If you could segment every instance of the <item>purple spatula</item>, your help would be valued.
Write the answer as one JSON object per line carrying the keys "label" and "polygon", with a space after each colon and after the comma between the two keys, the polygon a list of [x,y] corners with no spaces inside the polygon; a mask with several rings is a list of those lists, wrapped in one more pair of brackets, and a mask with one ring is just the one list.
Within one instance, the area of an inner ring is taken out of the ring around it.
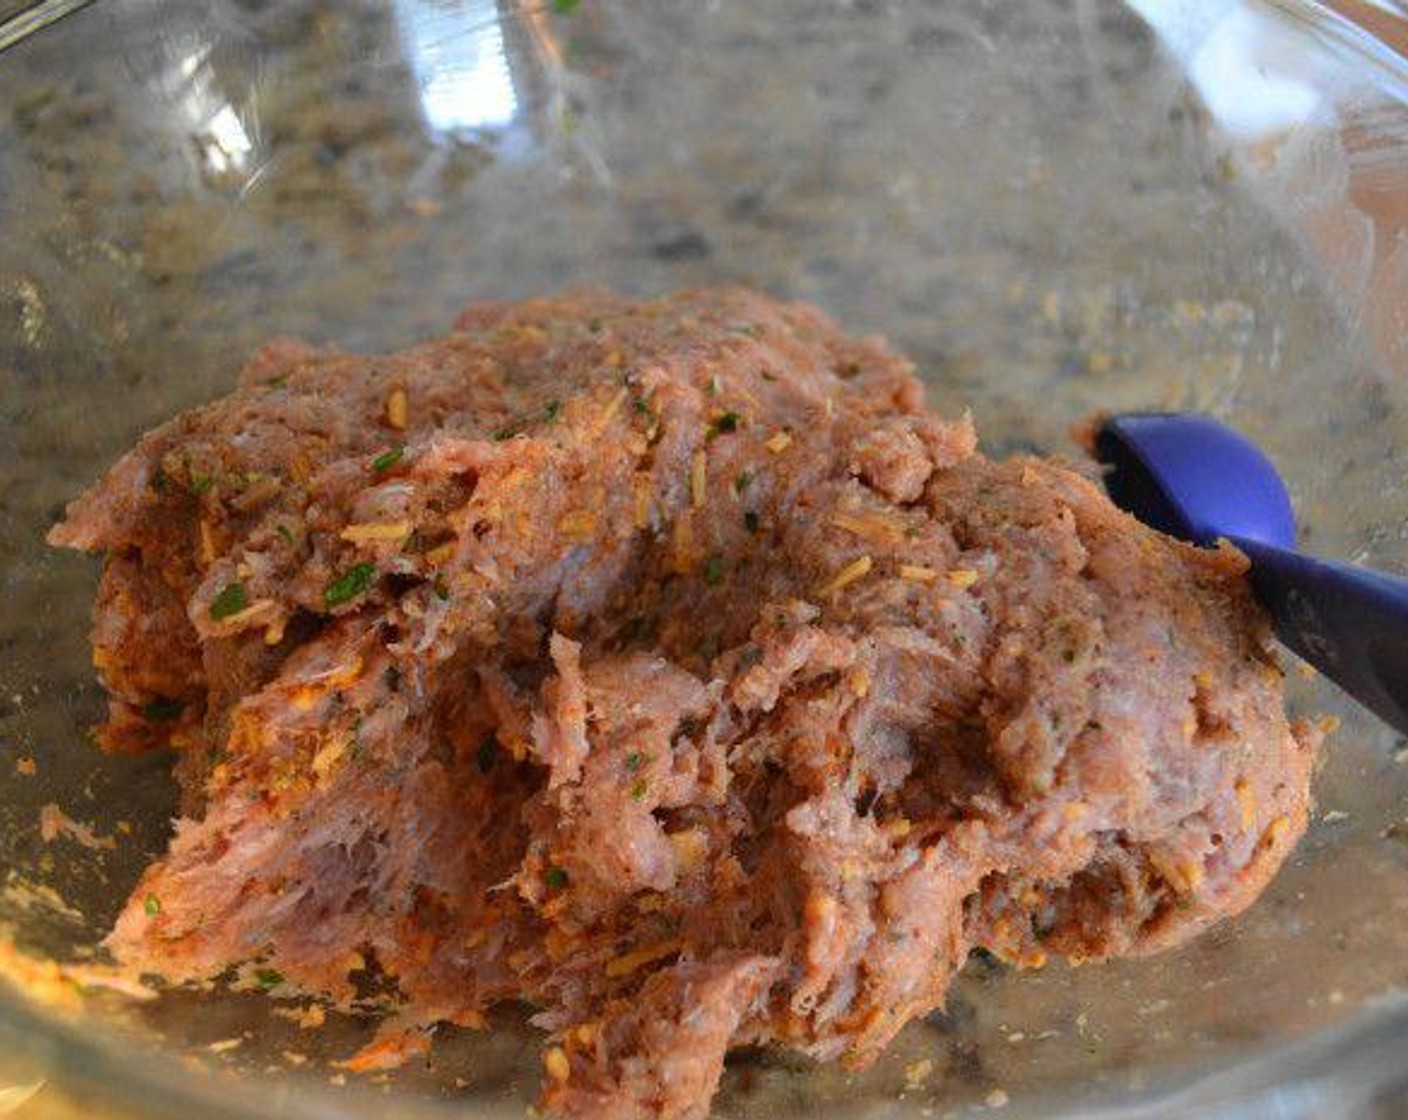
{"label": "purple spatula", "polygon": [[1288,496],[1273,464],[1248,440],[1210,417],[1194,414],[1121,414],[1106,419],[1096,431],[1096,457],[1110,468],[1104,482],[1113,501],[1149,525],[1171,535],[1204,546],[1226,537],[1249,557],[1252,589],[1271,617],[1280,640],[1400,732],[1408,733],[1408,580],[1338,562],[1315,559],[1296,552],[1294,517]]}

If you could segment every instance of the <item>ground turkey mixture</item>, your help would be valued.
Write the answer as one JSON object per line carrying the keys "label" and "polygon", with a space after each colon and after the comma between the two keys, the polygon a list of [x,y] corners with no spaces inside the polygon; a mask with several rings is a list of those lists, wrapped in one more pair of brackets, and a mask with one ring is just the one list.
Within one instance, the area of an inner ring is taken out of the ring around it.
{"label": "ground turkey mixture", "polygon": [[764,1042],[863,1066],[911,1019],[941,1006],[954,971],[979,947],[1020,966],[1159,950],[1248,905],[1304,829],[1313,737],[1283,715],[1281,678],[1236,552],[1185,547],[1121,514],[1081,472],[1036,458],[985,459],[970,422],[930,412],[908,364],[877,341],[848,338],[816,310],[736,289],[634,302],[599,293],[469,307],[448,336],[395,355],[367,358],[280,340],[256,354],[232,395],[157,428],[70,509],[52,542],[105,554],[93,633],[94,657],[112,701],[100,740],[113,751],[175,746],[185,801],[167,854],[147,870],[107,942],[121,962],[179,983],[244,965],[345,1008],[380,1000],[400,1032],[479,1024],[496,1001],[526,1000],[545,1032],[543,1103],[580,1118],[703,1117],[730,1047]]}

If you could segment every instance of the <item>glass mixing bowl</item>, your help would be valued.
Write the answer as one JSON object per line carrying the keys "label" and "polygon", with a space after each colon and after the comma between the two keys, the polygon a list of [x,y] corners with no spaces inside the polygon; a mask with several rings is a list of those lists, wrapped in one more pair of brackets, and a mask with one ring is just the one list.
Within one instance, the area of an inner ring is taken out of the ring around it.
{"label": "glass mixing bowl", "polygon": [[[465,301],[599,283],[637,294],[728,280],[819,303],[852,330],[883,333],[917,361],[941,409],[973,408],[990,450],[1073,451],[1067,429],[1097,409],[1195,406],[1233,421],[1270,451],[1290,482],[1310,549],[1403,572],[1408,563],[1408,188],[1405,27],[1393,5],[1079,0],[926,3],[686,0],[635,6],[623,0],[164,3],[116,0],[82,10],[0,56],[0,855],[0,1109],[24,1116],[397,1117],[520,1115],[538,1079],[533,1035],[507,1011],[487,1034],[441,1031],[429,1059],[390,1075],[355,1077],[334,1064],[370,1038],[375,1024],[333,1016],[313,1030],[296,1003],[220,985],[140,1001],[97,984],[100,937],[145,861],[161,849],[175,805],[165,759],[102,757],[84,739],[100,708],[85,633],[96,563],[45,548],[41,535],[70,499],[146,427],[225,390],[251,348],[275,333],[379,350],[442,331]],[[859,1075],[756,1053],[731,1063],[716,1109],[726,1116],[940,1117],[1002,1108],[1007,1116],[1350,1118],[1408,1116],[1408,750],[1327,686],[1292,672],[1295,708],[1344,718],[1324,750],[1313,831],[1255,908],[1185,948],[1150,960],[1018,974],[974,960],[944,1013],[911,1027],[877,1066]]]}

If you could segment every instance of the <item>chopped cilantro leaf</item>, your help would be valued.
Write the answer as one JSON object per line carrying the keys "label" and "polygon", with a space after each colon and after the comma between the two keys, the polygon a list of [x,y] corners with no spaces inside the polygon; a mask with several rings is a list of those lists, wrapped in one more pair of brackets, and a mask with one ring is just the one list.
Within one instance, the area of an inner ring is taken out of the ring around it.
{"label": "chopped cilantro leaf", "polygon": [[[364,721],[364,717],[358,715],[354,721],[352,729],[352,736],[349,749],[349,757],[354,761],[359,761],[366,753],[367,745],[361,737]],[[394,684],[390,690],[395,691]]]}
{"label": "chopped cilantro leaf", "polygon": [[715,554],[707,559],[704,568],[704,578],[707,584],[715,586],[722,582],[725,572],[724,560]]}
{"label": "chopped cilantro leaf", "polygon": [[366,592],[372,585],[376,577],[376,566],[366,561],[355,565],[328,584],[324,591],[324,601],[326,606],[335,607],[351,601]]}
{"label": "chopped cilantro leaf", "polygon": [[736,432],[742,424],[742,418],[736,411],[730,410],[721,414],[710,423],[708,430],[708,438],[713,438],[721,434]]}
{"label": "chopped cilantro leaf", "polygon": [[546,884],[550,889],[557,890],[565,888],[568,883],[568,874],[564,869],[557,867],[549,867],[545,873],[545,880]]}
{"label": "chopped cilantro leaf", "polygon": [[181,714],[185,706],[182,702],[170,699],[161,698],[144,705],[141,711],[144,718],[150,721],[158,722],[174,720]]}
{"label": "chopped cilantro leaf", "polygon": [[755,534],[759,531],[760,525],[760,518],[756,511],[745,511],[744,518],[745,529],[751,534]]}
{"label": "chopped cilantro leaf", "polygon": [[481,773],[488,773],[493,767],[498,750],[498,742],[495,734],[489,734],[480,744],[476,752],[476,765]]}
{"label": "chopped cilantro leaf", "polygon": [[223,587],[212,601],[210,608],[211,617],[218,621],[228,618],[244,610],[248,605],[247,595],[242,583],[234,582]]}
{"label": "chopped cilantro leaf", "polygon": [[145,897],[143,903],[143,908],[146,915],[150,917],[154,917],[160,914],[162,910],[161,902],[155,894],[148,893]]}
{"label": "chopped cilantro leaf", "polygon": [[[531,418],[521,418],[507,424],[493,432],[491,438],[496,442],[503,442],[523,433],[531,422]],[[545,422],[552,422],[557,419],[563,406],[560,400],[554,399],[544,406],[542,417]]]}
{"label": "chopped cilantro leaf", "polygon": [[284,982],[284,978],[281,973],[276,970],[267,968],[256,968],[254,972],[254,977],[260,988],[266,991],[273,989]]}
{"label": "chopped cilantro leaf", "polygon": [[402,460],[405,450],[405,445],[399,445],[380,454],[372,460],[371,467],[374,472],[380,473],[389,470]]}

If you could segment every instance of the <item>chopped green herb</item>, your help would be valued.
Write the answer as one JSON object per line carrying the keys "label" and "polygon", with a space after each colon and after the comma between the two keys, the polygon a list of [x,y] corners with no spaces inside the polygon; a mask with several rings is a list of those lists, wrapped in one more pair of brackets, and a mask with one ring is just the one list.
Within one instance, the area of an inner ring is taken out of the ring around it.
{"label": "chopped green herb", "polygon": [[738,474],[734,482],[734,487],[735,493],[742,494],[752,482],[754,477],[752,472],[745,469]]}
{"label": "chopped green herb", "polygon": [[717,395],[720,387],[717,375],[711,375],[707,384],[707,392],[711,395]]}
{"label": "chopped green herb", "polygon": [[908,525],[905,530],[905,536],[909,539],[917,539],[921,534],[922,530],[919,525]]}
{"label": "chopped green herb", "polygon": [[714,438],[721,434],[736,432],[741,425],[742,421],[740,414],[730,409],[718,416],[710,423],[707,434],[707,438]]}
{"label": "chopped green herb", "polygon": [[352,738],[348,753],[352,761],[360,761],[365,754],[367,745],[361,738],[361,733],[363,725],[363,717],[359,715],[353,722]]}
{"label": "chopped green herb", "polygon": [[545,873],[545,880],[546,884],[550,889],[557,890],[565,888],[568,883],[568,873],[564,869],[557,867],[549,867]]}
{"label": "chopped green herb", "polygon": [[744,518],[745,529],[751,534],[757,534],[760,527],[760,518],[756,511],[745,511]]}
{"label": "chopped green herb", "polygon": [[552,0],[552,9],[555,14],[560,15],[570,15],[580,6],[580,0]]}
{"label": "chopped green herb", "polygon": [[273,989],[284,982],[284,978],[281,973],[276,970],[267,968],[256,968],[254,972],[254,977],[259,986],[266,991]]}
{"label": "chopped green herb", "polygon": [[265,385],[271,388],[283,388],[287,383],[287,375],[278,375],[266,380]]}
{"label": "chopped green herb", "polygon": [[150,917],[154,917],[160,914],[162,910],[161,902],[156,895],[149,893],[144,897],[143,907],[145,914]]}
{"label": "chopped green herb", "polygon": [[213,475],[200,475],[192,474],[190,488],[193,494],[200,495],[211,489],[215,480]]}
{"label": "chopped green herb", "polygon": [[372,585],[375,580],[377,572],[375,565],[369,562],[363,562],[355,565],[328,584],[324,591],[324,601],[326,606],[335,607],[351,601],[366,592]]}
{"label": "chopped green herb", "polygon": [[165,493],[169,489],[170,483],[170,479],[163,468],[158,466],[152,478],[152,489],[158,493]]}
{"label": "chopped green herb", "polygon": [[185,705],[180,701],[162,698],[153,701],[145,705],[142,709],[142,714],[145,719],[152,721],[169,721],[178,717],[184,709]]}
{"label": "chopped green herb", "polygon": [[443,577],[437,575],[432,585],[433,592],[440,601],[448,601],[451,596],[450,590]]}
{"label": "chopped green herb", "polygon": [[210,605],[210,615],[217,620],[222,620],[237,614],[248,606],[248,599],[242,583],[236,582],[224,586],[217,594]]}
{"label": "chopped green herb", "polygon": [[644,779],[640,779],[630,788],[630,795],[633,800],[640,801],[645,797],[648,791],[648,784]]}
{"label": "chopped green herb", "polygon": [[405,445],[399,445],[380,454],[371,461],[371,469],[375,472],[380,473],[389,470],[401,461],[405,452]]}
{"label": "chopped green herb", "polygon": [[713,555],[706,560],[704,568],[704,578],[707,584],[715,586],[722,582],[725,572],[725,567],[723,559],[717,555]]}
{"label": "chopped green herb", "polygon": [[644,397],[636,396],[633,400],[633,407],[636,412],[648,416],[653,415],[648,402]]}
{"label": "chopped green herb", "polygon": [[480,744],[476,752],[476,765],[481,773],[489,773],[493,767],[498,751],[498,742],[496,736],[491,733]]}
{"label": "chopped green herb", "polygon": [[638,752],[630,752],[625,759],[625,766],[628,772],[634,773],[640,769],[644,762],[644,757]]}
{"label": "chopped green herb", "polygon": [[[521,418],[503,426],[492,434],[492,439],[497,442],[505,441],[523,433],[531,421],[531,418]],[[561,401],[554,399],[545,405],[542,415],[545,422],[554,422],[560,414],[563,405]]]}
{"label": "chopped green herb", "polygon": [[295,539],[293,534],[287,525],[281,523],[276,526],[276,531],[281,538],[291,547],[295,545]]}

